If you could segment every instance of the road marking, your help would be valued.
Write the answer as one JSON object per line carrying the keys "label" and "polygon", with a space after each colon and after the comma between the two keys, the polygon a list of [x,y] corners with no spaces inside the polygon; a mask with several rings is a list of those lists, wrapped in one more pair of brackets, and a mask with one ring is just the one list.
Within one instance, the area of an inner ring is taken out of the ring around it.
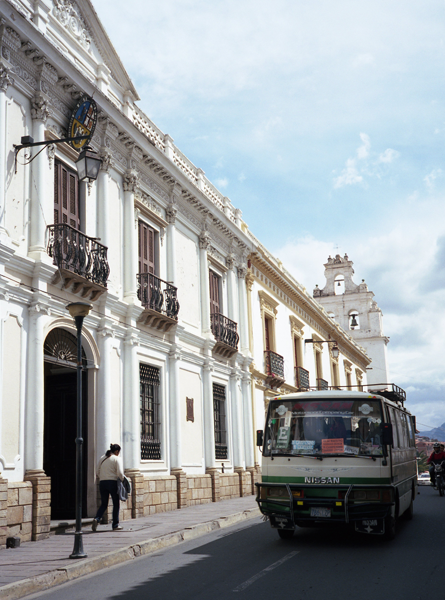
{"label": "road marking", "polygon": [[259,579],[285,562],[293,557],[299,553],[299,551],[295,551],[290,553],[278,561],[267,567],[243,583],[233,590],[233,592],[237,592],[242,591]]}

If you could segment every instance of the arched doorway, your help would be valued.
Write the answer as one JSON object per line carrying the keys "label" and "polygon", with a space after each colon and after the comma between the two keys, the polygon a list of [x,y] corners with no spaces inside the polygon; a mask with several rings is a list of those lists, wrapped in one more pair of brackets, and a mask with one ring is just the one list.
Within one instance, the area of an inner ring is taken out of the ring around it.
{"label": "arched doorway", "polygon": [[[51,479],[51,520],[75,518],[76,454],[76,413],[77,391],[76,366],[77,358],[77,337],[63,328],[55,328],[45,338],[44,351],[45,400],[44,411],[44,471]],[[83,450],[83,508],[86,516],[86,503],[87,425],[88,410],[86,356],[82,347],[82,356],[83,370],[82,374]]]}

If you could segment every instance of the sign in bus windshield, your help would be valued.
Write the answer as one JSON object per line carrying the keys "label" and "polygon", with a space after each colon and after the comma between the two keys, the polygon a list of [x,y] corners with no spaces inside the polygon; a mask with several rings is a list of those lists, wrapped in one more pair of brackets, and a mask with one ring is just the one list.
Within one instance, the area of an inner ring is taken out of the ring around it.
{"label": "sign in bus windshield", "polygon": [[263,454],[267,456],[279,454],[298,455],[382,455],[382,409],[380,400],[368,398],[357,400],[341,400],[329,401],[325,400],[289,401],[278,400],[270,402]]}

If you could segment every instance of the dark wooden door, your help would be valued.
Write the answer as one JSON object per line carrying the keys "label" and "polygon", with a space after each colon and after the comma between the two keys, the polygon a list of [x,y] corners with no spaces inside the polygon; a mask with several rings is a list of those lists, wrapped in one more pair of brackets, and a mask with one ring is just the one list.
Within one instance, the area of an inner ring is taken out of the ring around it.
{"label": "dark wooden door", "polygon": [[[76,410],[77,400],[77,377],[76,370],[65,370],[64,374],[47,375],[45,382],[44,442],[44,472],[51,477],[51,519],[75,519],[76,469],[76,454],[77,414]],[[87,389],[86,382],[88,373],[84,372],[83,377],[83,477],[83,517],[86,517],[87,465]]]}
{"label": "dark wooden door", "polygon": [[60,223],[67,224],[76,229],[80,230],[79,198],[78,189],[78,177],[75,172],[67,168],[64,164],[59,161],[55,161],[55,178],[54,201],[54,224]]}
{"label": "dark wooden door", "polygon": [[209,271],[210,298],[210,311],[212,314],[216,313],[220,313],[219,290],[219,285],[220,277],[212,271]]}
{"label": "dark wooden door", "polygon": [[155,247],[154,245],[155,233],[153,229],[143,222],[139,220],[139,228],[138,226],[139,233],[138,237],[139,255],[139,273],[148,273],[155,274]]}

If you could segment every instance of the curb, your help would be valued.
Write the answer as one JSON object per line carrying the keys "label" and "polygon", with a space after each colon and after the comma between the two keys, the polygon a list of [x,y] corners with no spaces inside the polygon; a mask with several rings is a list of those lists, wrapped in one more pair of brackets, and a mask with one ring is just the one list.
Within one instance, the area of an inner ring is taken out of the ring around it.
{"label": "curb", "polygon": [[235,524],[261,515],[258,508],[251,509],[185,528],[181,530],[144,541],[89,559],[80,560],[74,563],[42,574],[35,577],[8,584],[0,588],[0,600],[16,600],[31,594],[43,591],[100,570],[115,566],[142,556],[147,555],[168,547],[203,536],[213,531],[229,527]]}

